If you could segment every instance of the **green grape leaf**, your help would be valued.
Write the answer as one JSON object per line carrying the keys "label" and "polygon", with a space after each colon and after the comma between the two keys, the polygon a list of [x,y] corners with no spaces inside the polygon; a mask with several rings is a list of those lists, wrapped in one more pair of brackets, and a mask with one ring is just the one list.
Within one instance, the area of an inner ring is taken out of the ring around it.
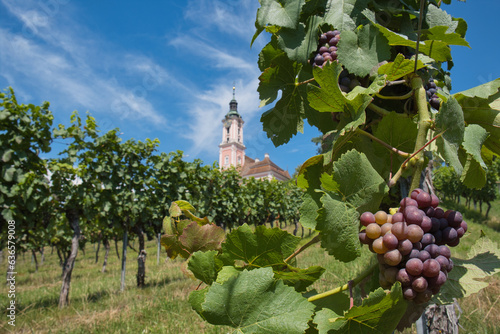
{"label": "green grape leaf", "polygon": [[273,66],[266,69],[259,78],[260,81],[258,89],[261,101],[261,106],[272,102],[277,96],[278,89],[282,91],[282,95],[280,99],[274,107],[264,113],[261,117],[263,128],[267,135],[273,142],[276,147],[286,143],[296,134],[303,131],[303,122],[302,117],[304,113],[304,107],[305,85],[296,85],[295,80],[299,73],[302,65],[289,60],[285,54],[274,59]]}
{"label": "green grape leaf", "polygon": [[[393,62],[387,63],[379,67],[378,72],[379,76],[385,74],[388,81],[393,81],[399,79],[408,74],[413,73],[415,66],[415,60],[406,59],[402,54],[398,54]],[[417,62],[417,69],[420,69],[426,66],[419,60]]]}
{"label": "green grape leaf", "polygon": [[362,11],[368,6],[369,0],[328,0],[326,4],[326,10],[324,16],[324,22],[343,32],[347,30],[354,30],[360,23],[363,18]]}
{"label": "green grape leaf", "polygon": [[218,273],[216,281],[217,283],[222,284],[232,277],[238,275],[242,270],[242,269],[234,267],[235,266],[223,266],[221,270]]}
{"label": "green grape leaf", "polygon": [[205,300],[206,296],[207,292],[208,294],[209,287],[208,286],[203,289],[199,290],[193,290],[189,295],[188,301],[193,309],[194,310],[202,317],[203,317],[202,313],[203,313],[202,305]]}
{"label": "green grape leaf", "polygon": [[463,169],[462,174],[460,180],[462,184],[469,188],[474,188],[479,189],[483,187],[486,183],[486,172],[484,168],[480,164],[471,154],[467,154],[465,160],[463,164]]}
{"label": "green grape leaf", "polygon": [[[401,151],[409,153],[409,152],[413,152],[418,131],[417,124],[409,118],[404,118],[399,116],[394,112],[392,112],[382,119],[373,133],[373,135],[384,142]],[[393,161],[393,169],[399,168],[405,158],[388,150],[387,148],[377,143],[374,143],[374,149],[377,156],[383,157],[385,161],[391,161],[391,154]],[[385,166],[390,167],[386,163]],[[386,171],[390,171],[387,168]]]}
{"label": "green grape leaf", "polygon": [[301,23],[299,24],[297,29],[284,28],[279,31],[278,36],[278,45],[280,49],[284,50],[290,60],[300,63],[306,63],[311,53],[317,49],[318,39],[318,26],[323,18],[316,16],[310,16],[306,25]]}
{"label": "green grape leaf", "polygon": [[390,47],[386,39],[377,29],[370,25],[360,27],[357,31],[343,31],[338,46],[338,59],[345,67],[349,72],[358,76],[363,77],[369,74],[372,68],[381,62],[391,58]]}
{"label": "green grape leaf", "polygon": [[223,263],[217,257],[218,251],[214,250],[205,252],[199,251],[193,253],[189,260],[188,265],[188,269],[193,273],[195,277],[210,286],[217,278],[218,272],[222,269]]}
{"label": "green grape leaf", "polygon": [[341,65],[336,62],[328,62],[321,68],[316,66],[313,70],[314,77],[319,86],[309,83],[307,95],[310,106],[315,109],[321,112],[344,112],[346,108],[345,106],[350,102],[344,95],[340,89],[338,82],[338,78],[343,69]]}
{"label": "green grape leaf", "polygon": [[[222,284],[214,283],[208,290],[205,296],[205,300],[201,305],[201,316],[210,323],[216,325],[226,325],[237,329],[232,333],[254,333],[299,334],[304,332],[308,327],[308,323],[313,314],[314,306],[291,287],[284,285],[283,281],[274,279],[272,268],[261,268],[255,270],[247,271],[245,270],[237,275],[230,278]],[[193,300],[196,312],[199,310],[199,301],[201,292]]]}
{"label": "green grape leaf", "polygon": [[[366,333],[392,333],[396,328],[407,307],[407,303],[403,296],[400,284],[396,282],[393,286],[390,292],[386,293],[382,288],[372,292],[368,297],[364,299],[362,305],[353,307],[342,316],[337,316],[332,312],[325,311],[318,320],[322,323],[321,327],[324,331],[319,333],[330,333],[330,329],[334,333],[357,333],[361,334]],[[329,327],[323,317],[327,315],[331,315]]]}
{"label": "green grape leaf", "polygon": [[453,20],[452,16],[445,11],[438,7],[433,4],[429,4],[426,15],[425,16],[425,20],[429,27],[433,28],[437,26],[442,26],[446,27],[446,32],[451,33],[455,32],[455,31],[458,26],[458,22]]}
{"label": "green grape leaf", "polygon": [[179,236],[179,240],[185,250],[192,254],[197,251],[220,250],[221,244],[225,237],[225,233],[223,229],[213,224],[208,224],[201,226],[196,222],[192,222],[184,229],[182,234]]}
{"label": "green grape leaf", "polygon": [[448,100],[443,102],[439,111],[436,116],[435,123],[438,132],[445,131],[443,135],[437,139],[437,144],[439,152],[450,164],[454,168],[458,175],[461,175],[463,168],[458,158],[458,150],[463,140],[465,128],[463,112],[461,107],[457,100],[453,97],[449,97]]}
{"label": "green grape leaf", "polygon": [[303,200],[299,210],[300,214],[300,219],[299,221],[302,226],[314,230],[316,227],[316,220],[318,216],[319,205],[316,199],[312,197],[312,195],[308,193],[305,193],[302,198]]}
{"label": "green grape leaf", "polygon": [[436,40],[444,42],[450,45],[457,45],[471,47],[468,43],[460,34],[456,33],[447,33],[449,26],[436,26],[423,32],[423,40]]}
{"label": "green grape leaf", "polygon": [[[333,170],[333,180],[337,182],[339,186],[338,192],[342,200],[346,201],[356,209],[360,213],[367,211],[375,212],[379,206],[388,189],[384,180],[371,165],[365,154],[355,150],[351,150],[342,155],[339,160],[334,163]],[[349,222],[357,227],[357,222]]]}
{"label": "green grape leaf", "polygon": [[275,26],[287,28],[296,28],[298,23],[301,8],[305,0],[295,0],[287,1],[282,5],[283,1],[273,0],[260,0],[261,7],[257,11],[257,16],[255,24],[257,28],[263,28],[267,26]]}
{"label": "green grape leaf", "polygon": [[488,132],[489,136],[484,143],[487,148],[500,156],[500,78],[489,82],[465,91],[457,93],[453,95],[462,107],[464,114],[464,119],[467,124],[478,124]]}
{"label": "green grape leaf", "polygon": [[[450,48],[446,42],[440,41],[432,40],[422,41],[419,47],[419,51],[423,53],[437,61],[442,62],[446,61],[451,60],[451,53]],[[411,40],[406,36],[392,31],[386,28],[381,25],[372,22],[374,26],[378,28],[381,33],[386,37],[390,46],[406,46],[415,49],[416,47],[416,41]]]}
{"label": "green grape leaf", "polygon": [[465,128],[463,147],[466,154],[464,168],[461,177],[461,182],[469,188],[482,188],[486,182],[486,165],[483,160],[481,151],[484,143],[488,136],[488,134],[484,128],[476,124],[471,124]]}
{"label": "green grape leaf", "polygon": [[320,334],[324,334],[333,333],[337,330],[342,327],[342,324],[339,322],[334,325],[329,319],[335,319],[340,316],[332,310],[328,308],[323,308],[315,314],[313,322],[317,325],[317,329]]}
{"label": "green grape leaf", "polygon": [[461,259],[453,258],[454,268],[449,272],[447,282],[441,288],[440,293],[432,298],[437,302],[444,304],[448,303],[452,303],[454,298],[462,298],[478,292],[490,284],[482,280],[489,276],[494,275],[500,272],[500,249],[496,243],[485,237],[481,237],[471,248],[466,259]]}
{"label": "green grape leaf", "polygon": [[484,142],[487,138],[488,134],[486,130],[480,126],[476,124],[471,124],[466,127],[464,133],[464,140],[462,145],[466,152],[472,156],[481,166],[481,167],[486,168],[486,165],[483,160],[481,156],[481,149]]}
{"label": "green grape leaf", "polygon": [[278,228],[268,228],[263,225],[257,226],[254,233],[246,223],[227,235],[226,240],[222,245],[222,253],[220,257],[225,265],[234,265],[235,260],[241,260],[250,268],[255,268],[285,264],[283,260],[293,253],[300,239]]}
{"label": "green grape leaf", "polygon": [[296,268],[288,265],[286,270],[275,270],[275,278],[283,280],[285,284],[294,287],[296,291],[300,292],[305,291],[307,287],[314,283],[324,273],[325,269],[319,266],[312,266],[306,269]]}
{"label": "green grape leaf", "polygon": [[348,262],[353,260],[360,255],[360,246],[358,238],[359,224],[358,219],[359,215],[355,208],[349,204],[333,198],[328,193],[324,193],[321,199],[322,206],[318,211],[317,224],[315,228],[321,232],[321,246],[337,259],[344,262]]}

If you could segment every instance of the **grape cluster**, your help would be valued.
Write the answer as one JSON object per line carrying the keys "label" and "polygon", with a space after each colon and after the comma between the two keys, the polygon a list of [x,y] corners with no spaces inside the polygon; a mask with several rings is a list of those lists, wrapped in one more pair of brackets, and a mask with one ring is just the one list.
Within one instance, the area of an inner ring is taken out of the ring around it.
{"label": "grape cluster", "polygon": [[430,79],[428,83],[426,84],[425,88],[427,96],[428,99],[430,104],[434,109],[439,110],[440,106],[440,100],[436,93],[438,89],[441,89],[436,84],[433,79]]}
{"label": "grape cluster", "polygon": [[404,297],[418,304],[428,302],[433,294],[437,294],[444,283],[453,267],[450,250],[448,246],[452,247],[458,245],[460,239],[467,230],[467,225],[460,212],[452,210],[445,211],[439,207],[439,200],[436,195],[431,195],[421,189],[415,189],[408,198],[404,198],[400,203],[400,208],[393,216],[381,210],[374,214],[370,212],[364,212],[360,217],[360,222],[365,228],[359,234],[359,238],[362,243],[368,245],[371,251],[377,254],[380,270],[379,281],[382,287],[387,288],[398,280],[402,285]]}
{"label": "grape cluster", "polygon": [[337,29],[332,31],[329,31],[320,35],[317,51],[313,59],[313,66],[317,66],[321,67],[328,61],[335,61],[337,58],[337,44],[340,39],[340,33]]}

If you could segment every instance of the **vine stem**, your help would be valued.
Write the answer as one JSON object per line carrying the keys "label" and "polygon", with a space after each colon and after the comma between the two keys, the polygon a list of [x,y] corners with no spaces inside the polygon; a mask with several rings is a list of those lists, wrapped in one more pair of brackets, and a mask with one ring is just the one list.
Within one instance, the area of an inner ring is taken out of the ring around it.
{"label": "vine stem", "polygon": [[399,96],[390,96],[382,95],[378,93],[377,93],[374,95],[382,99],[393,100],[405,100],[409,98],[413,95],[413,91],[411,91],[403,95]]}
{"label": "vine stem", "polygon": [[295,251],[295,252],[285,259],[284,262],[286,263],[292,259],[306,249],[312,245],[320,241],[320,235],[318,234],[308,242]]}
{"label": "vine stem", "polygon": [[309,83],[314,81],[315,80],[314,76],[313,78],[306,80],[305,81],[296,83],[296,87],[297,86]]}
{"label": "vine stem", "polygon": [[371,274],[372,274],[374,270],[378,265],[378,263],[375,263],[375,264],[369,267],[358,276],[344,285],[328,291],[309,297],[308,300],[310,302],[324,298],[335,294],[349,289],[350,287],[354,287],[362,281]]}
{"label": "vine stem", "polygon": [[[371,102],[368,106],[369,110],[370,109],[379,115],[383,117],[388,115],[391,112],[383,108],[372,103]],[[407,114],[395,113],[396,116],[405,118],[409,117]]]}
{"label": "vine stem", "polygon": [[400,155],[401,156],[405,157],[409,157],[410,155],[409,153],[399,150],[396,148],[395,148],[369,133],[359,128],[357,128],[356,131],[361,134],[366,136],[382,145],[387,148],[391,151]]}
{"label": "vine stem", "polygon": [[420,176],[424,166],[423,149],[426,145],[427,135],[429,128],[430,130],[431,119],[427,103],[426,94],[422,79],[420,76],[414,76],[411,80],[411,86],[415,93],[415,100],[419,117],[418,124],[418,131],[415,146],[415,159],[416,157],[415,166],[412,176],[412,180],[410,188],[410,192],[420,186]]}

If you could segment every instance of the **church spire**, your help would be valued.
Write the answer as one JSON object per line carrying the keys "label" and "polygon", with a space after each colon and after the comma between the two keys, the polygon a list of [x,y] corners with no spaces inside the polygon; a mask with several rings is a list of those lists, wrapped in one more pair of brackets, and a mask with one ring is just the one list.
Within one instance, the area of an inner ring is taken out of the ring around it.
{"label": "church spire", "polygon": [[228,116],[233,115],[241,117],[238,112],[237,107],[238,104],[235,98],[235,85],[233,81],[233,98],[230,102],[229,104],[230,108],[228,114],[227,114]]}

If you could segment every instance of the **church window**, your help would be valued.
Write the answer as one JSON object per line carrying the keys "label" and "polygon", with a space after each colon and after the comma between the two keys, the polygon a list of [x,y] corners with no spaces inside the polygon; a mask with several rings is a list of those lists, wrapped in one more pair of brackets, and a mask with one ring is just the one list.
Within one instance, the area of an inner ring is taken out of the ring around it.
{"label": "church window", "polygon": [[229,163],[229,157],[227,156],[225,156],[225,165],[228,165]]}

